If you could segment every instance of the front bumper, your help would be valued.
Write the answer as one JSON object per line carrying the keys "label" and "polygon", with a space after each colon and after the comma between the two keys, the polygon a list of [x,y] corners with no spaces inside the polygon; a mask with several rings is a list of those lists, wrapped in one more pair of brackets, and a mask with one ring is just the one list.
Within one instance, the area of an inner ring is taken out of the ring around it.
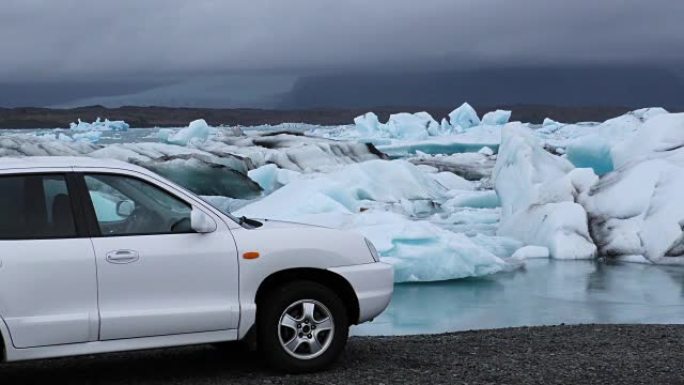
{"label": "front bumper", "polygon": [[329,270],[344,277],[352,286],[358,299],[359,305],[359,318],[358,323],[368,322],[383,312],[389,304],[392,296],[394,284],[394,274],[393,267],[388,264],[380,262],[366,264],[332,268]]}

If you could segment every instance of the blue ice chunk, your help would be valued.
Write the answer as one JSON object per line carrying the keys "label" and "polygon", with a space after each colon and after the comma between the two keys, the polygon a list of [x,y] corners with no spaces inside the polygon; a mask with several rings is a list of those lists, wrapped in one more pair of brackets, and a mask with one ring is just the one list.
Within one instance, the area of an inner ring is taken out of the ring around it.
{"label": "blue ice chunk", "polygon": [[173,144],[182,145],[184,146],[194,141],[203,142],[207,140],[211,132],[211,128],[204,119],[198,119],[190,123],[188,127],[184,128],[173,134],[166,137],[166,142]]}
{"label": "blue ice chunk", "polygon": [[579,168],[592,168],[596,174],[600,176],[608,173],[614,170],[611,152],[611,147],[606,138],[598,135],[588,135],[572,140],[566,148],[567,159],[574,165]]}
{"label": "blue ice chunk", "polygon": [[482,119],[482,125],[503,125],[509,122],[511,115],[511,111],[505,110],[501,110],[497,109],[496,111],[492,111],[485,114]]}
{"label": "blue ice chunk", "polygon": [[475,126],[480,125],[480,120],[474,108],[467,103],[464,103],[459,107],[452,111],[449,115],[449,119],[452,126],[455,127],[457,126],[464,130],[471,128]]}
{"label": "blue ice chunk", "polygon": [[380,129],[380,123],[377,115],[373,112],[369,112],[365,114],[354,118],[354,122],[359,133],[365,136],[372,136],[377,133]]}

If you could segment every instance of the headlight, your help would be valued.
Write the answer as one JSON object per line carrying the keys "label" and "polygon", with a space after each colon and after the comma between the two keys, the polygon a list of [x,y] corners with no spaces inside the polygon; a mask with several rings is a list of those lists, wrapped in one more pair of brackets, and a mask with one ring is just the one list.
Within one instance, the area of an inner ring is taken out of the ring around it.
{"label": "headlight", "polygon": [[380,257],[375,247],[372,243],[371,241],[366,238],[364,238],[372,257],[375,262],[380,262]]}

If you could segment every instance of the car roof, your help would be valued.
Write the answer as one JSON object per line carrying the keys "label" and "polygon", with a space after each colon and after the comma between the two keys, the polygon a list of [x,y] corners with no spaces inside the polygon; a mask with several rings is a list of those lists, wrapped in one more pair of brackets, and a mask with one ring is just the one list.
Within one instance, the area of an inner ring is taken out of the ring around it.
{"label": "car roof", "polygon": [[86,168],[107,168],[122,169],[148,173],[142,168],[128,163],[113,159],[103,159],[87,157],[48,156],[38,156],[34,157],[0,157],[0,170],[18,169],[61,168],[81,167]]}

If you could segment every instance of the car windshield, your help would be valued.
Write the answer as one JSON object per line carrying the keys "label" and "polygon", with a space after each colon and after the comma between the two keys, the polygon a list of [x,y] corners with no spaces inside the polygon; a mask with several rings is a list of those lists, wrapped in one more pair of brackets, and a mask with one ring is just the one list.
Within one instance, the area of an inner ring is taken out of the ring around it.
{"label": "car windshield", "polygon": [[207,197],[197,195],[199,196],[196,197],[198,197],[204,202],[222,213],[227,216],[232,220],[238,223],[241,223],[241,220],[228,210],[228,209],[217,204],[210,199],[205,198]]}

